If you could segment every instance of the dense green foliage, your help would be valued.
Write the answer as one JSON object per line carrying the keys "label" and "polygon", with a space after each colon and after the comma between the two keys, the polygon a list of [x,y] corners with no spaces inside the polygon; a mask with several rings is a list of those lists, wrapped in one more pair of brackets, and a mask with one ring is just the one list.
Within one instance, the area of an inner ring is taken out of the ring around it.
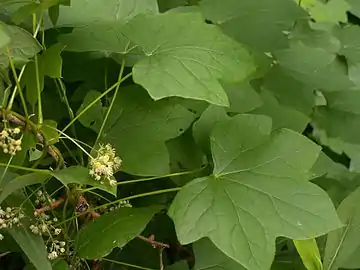
{"label": "dense green foliage", "polygon": [[0,237],[0,269],[28,269],[51,270],[81,269],[214,270],[360,269],[360,2],[355,0],[37,0],[0,0]]}

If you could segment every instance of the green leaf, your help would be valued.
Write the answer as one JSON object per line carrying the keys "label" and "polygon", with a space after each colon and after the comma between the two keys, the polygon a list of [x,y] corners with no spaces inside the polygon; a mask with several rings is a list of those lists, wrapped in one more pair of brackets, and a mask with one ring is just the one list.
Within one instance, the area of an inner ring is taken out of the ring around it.
{"label": "green leaf", "polygon": [[[342,268],[347,264],[350,257],[357,251],[360,246],[358,239],[360,230],[360,209],[359,205],[360,193],[360,188],[358,188],[345,199],[340,205],[337,211],[341,221],[345,224],[345,226],[333,232],[329,233],[327,240],[325,251],[324,260],[324,268],[331,270],[335,269]],[[354,268],[359,268],[360,266],[359,264]]]}
{"label": "green leaf", "polygon": [[40,60],[41,61],[44,68],[44,75],[46,75],[52,78],[61,78],[62,76],[62,61],[61,54],[64,48],[64,46],[60,44],[55,44],[49,48],[41,55]]}
{"label": "green leaf", "polygon": [[244,268],[233,260],[228,257],[224,254],[207,238],[203,238],[193,244],[193,247],[196,261],[195,262],[194,270],[200,270],[204,269],[213,270],[224,270],[222,269],[231,270],[246,270]]}
{"label": "green leaf", "polygon": [[154,214],[158,212],[161,209],[155,205],[150,207],[142,208],[120,208],[112,212],[102,215],[101,217],[90,223],[80,230],[77,235],[75,241],[75,250],[78,256],[88,259],[98,259],[109,254],[114,247],[122,247],[124,246],[143,231],[152,218]]}
{"label": "green leaf", "polygon": [[141,87],[132,86],[123,88],[118,95],[106,126],[103,141],[111,143],[116,149],[123,162],[121,170],[136,175],[164,175],[169,173],[169,155],[164,141],[180,136],[187,129],[195,118],[195,115],[182,106],[171,100],[166,99],[159,101],[153,101]]}
{"label": "green leaf", "polygon": [[136,46],[132,44],[127,37],[126,38],[122,32],[123,30],[123,25],[118,22],[107,22],[103,23],[99,23],[95,25],[90,25],[82,27],[76,28],[70,33],[62,35],[58,38],[61,44],[65,45],[67,51],[79,52],[98,51],[108,53],[106,54],[113,53],[126,54],[132,52]]}
{"label": "green leaf", "polygon": [[300,2],[300,6],[309,12],[312,17],[316,22],[325,23],[333,23],[335,24],[339,22],[347,22],[347,16],[346,12],[350,9],[350,5],[344,0],[331,0],[324,3],[320,0],[302,0],[296,2]]}
{"label": "green leaf", "polygon": [[60,55],[64,47],[63,45],[59,44],[55,44],[42,53],[37,59],[38,63],[38,68],[37,73],[35,62],[29,63],[26,67],[24,74],[24,83],[26,87],[26,96],[27,100],[31,105],[34,109],[38,99],[37,80],[37,75],[39,78],[40,88],[40,92],[42,92],[44,88],[44,81],[46,75],[52,78],[60,78],[62,75],[62,59]]}
{"label": "green leaf", "polygon": [[29,18],[32,14],[37,12],[40,6],[40,4],[36,3],[30,3],[20,7],[12,16],[12,20],[14,23],[18,25],[25,20]]}
{"label": "green leaf", "polygon": [[108,0],[105,6],[102,0],[95,0],[91,1],[85,0],[73,0],[70,6],[60,6],[60,13],[57,24],[57,27],[70,26],[75,26],[80,27],[96,23],[120,21],[125,22],[129,20],[138,14],[145,13],[157,13],[158,11],[157,0],[135,0],[131,1],[125,0]]}
{"label": "green leaf", "polygon": [[47,179],[51,177],[49,174],[39,173],[30,173],[28,174],[22,175],[15,178],[8,182],[3,188],[0,193],[0,204],[11,194],[15,191],[19,190],[27,186],[40,183],[44,183]]}
{"label": "green leaf", "polygon": [[[10,50],[10,54],[13,61],[16,66],[20,66],[28,62],[30,58],[31,58],[41,50],[41,46],[32,36],[32,35],[25,30],[19,27],[11,25],[7,25],[3,23],[0,23],[2,29],[11,40],[11,41],[8,45]],[[0,69],[6,69],[9,63],[6,48],[0,48]]]}
{"label": "green leaf", "polygon": [[203,113],[199,119],[194,123],[193,128],[193,136],[196,142],[202,149],[205,153],[210,154],[210,134],[215,124],[220,121],[229,119],[230,118],[226,113],[225,108],[214,105],[210,105]]}
{"label": "green leaf", "polygon": [[261,98],[257,92],[250,86],[248,82],[243,83],[227,84],[223,85],[226,92],[229,100],[230,106],[227,110],[229,112],[243,113],[251,111],[259,107],[263,104]]}
{"label": "green leaf", "polygon": [[159,8],[160,12],[164,12],[178,7],[182,7],[187,5],[187,0],[158,0]]}
{"label": "green leaf", "polygon": [[0,25],[0,49],[1,49],[9,44],[11,40],[10,38],[4,30],[3,27],[3,25]]}
{"label": "green leaf", "polygon": [[[340,50],[341,45],[339,40],[335,37],[331,31],[326,31],[321,29],[317,29],[317,24],[313,24],[307,20],[302,21],[298,21],[293,31],[289,35],[291,44],[295,44],[299,42],[299,41],[308,47],[318,48],[323,49],[329,52],[336,53]],[[306,1],[301,1],[304,2]]]}
{"label": "green leaf", "polygon": [[350,11],[353,14],[358,17],[360,17],[360,2],[357,0],[347,0],[347,1],[350,5],[351,6]]}
{"label": "green leaf", "polygon": [[218,79],[226,81],[242,81],[254,71],[254,65],[250,56],[242,46],[224,35],[216,26],[206,24],[201,16],[191,13],[168,13],[160,15],[138,15],[125,26],[124,33],[128,37],[143,50],[146,57],[139,61],[133,68],[133,77],[135,82],[141,85],[149,92],[150,96],[156,100],[166,97],[173,96],[203,100],[222,106],[228,106],[228,100],[225,92]]}
{"label": "green leaf", "polygon": [[341,44],[341,48],[339,52],[339,54],[340,54],[346,57],[349,62],[349,64],[356,64],[360,62],[360,39],[356,37],[360,34],[360,27],[358,26],[352,25],[348,25],[348,26],[341,28],[336,29],[337,31],[335,32],[338,39],[340,40]]}
{"label": "green leaf", "polygon": [[46,270],[52,270],[51,265],[47,258],[47,251],[43,240],[41,236],[33,234],[26,229],[22,227],[15,227],[7,230],[21,248],[30,261],[37,269]]}
{"label": "green leaf", "polygon": [[199,3],[206,18],[219,25],[223,29],[225,33],[239,41],[250,46],[265,52],[281,49],[287,47],[287,39],[283,31],[292,29],[295,22],[301,18],[306,17],[306,13],[293,1],[281,0],[266,1],[260,0],[245,1],[231,0],[204,0]]}
{"label": "green leaf", "polygon": [[[25,84],[26,88],[26,99],[30,104],[34,110],[36,104],[38,99],[38,91],[36,70],[36,66],[34,62],[30,62],[32,63],[27,64],[25,69],[23,83]],[[44,76],[43,67],[42,63],[38,60],[39,87],[41,92],[42,92],[44,87]]]}
{"label": "green leaf", "polygon": [[325,99],[326,97],[327,106],[318,107],[315,112],[314,119],[314,124],[316,127],[326,131],[328,137],[333,138],[339,138],[343,141],[355,144],[360,144],[360,129],[354,128],[360,124],[360,110],[358,105],[360,101],[360,91],[356,90],[350,90],[348,91],[337,91],[328,93],[324,93]]}
{"label": "green leaf", "polygon": [[99,183],[101,182],[97,181],[91,177],[90,177],[88,169],[84,167],[78,166],[73,166],[61,170],[55,171],[52,174],[53,178],[54,177],[61,182],[66,186],[70,184],[74,184],[89,185],[105,191],[115,196],[116,196],[117,187],[113,187],[109,185]]}
{"label": "green leaf", "polygon": [[68,270],[69,268],[68,264],[65,260],[59,259],[55,261],[52,264],[52,269],[55,270]]}
{"label": "green leaf", "polygon": [[264,83],[263,87],[267,90],[271,91],[278,101],[280,105],[294,109],[308,115],[312,112],[315,101],[313,90],[313,88],[307,86],[301,83],[294,78],[286,74],[287,71],[276,65],[265,75],[264,79]]}
{"label": "green leaf", "polygon": [[35,148],[30,148],[29,151],[29,161],[31,162],[39,159],[43,154],[43,152]]}
{"label": "green leaf", "polygon": [[296,248],[307,270],[322,270],[323,268],[320,254],[317,243],[315,239],[310,239],[306,240],[295,240],[293,241]]}
{"label": "green leaf", "polygon": [[252,111],[251,113],[266,115],[272,118],[273,124],[273,129],[283,128],[287,128],[302,133],[305,129],[307,125],[310,121],[310,118],[299,111],[281,106],[273,95],[268,91],[262,91],[261,96],[263,102],[263,106]]}
{"label": "green leaf", "polygon": [[[100,101],[96,103],[79,118],[79,120],[81,124],[96,131],[99,131],[103,121],[104,115],[102,106],[101,101]],[[99,91],[89,90],[83,100],[83,102],[79,108],[77,112],[78,116],[85,107],[86,107],[97,98],[102,94]]]}
{"label": "green leaf", "polygon": [[291,47],[291,48],[276,52],[275,55],[277,61],[287,74],[306,85],[315,88],[319,88],[328,91],[335,91],[350,88],[353,84],[348,78],[346,66],[337,58],[336,54],[329,52],[319,48],[310,48],[299,43]]}
{"label": "green leaf", "polygon": [[209,237],[222,252],[248,269],[269,269],[275,253],[275,238],[279,235],[294,239],[308,239],[324,234],[341,226],[335,210],[330,199],[325,192],[315,185],[308,181],[311,169],[317,158],[320,148],[309,140],[297,133],[286,129],[280,130],[271,134],[271,121],[267,116],[247,115],[238,115],[229,120],[218,123],[213,130],[211,137],[211,146],[214,163],[214,170],[213,175],[196,179],[186,185],[176,196],[169,210],[169,214],[174,222],[178,238],[182,244],[191,243],[203,237]]}

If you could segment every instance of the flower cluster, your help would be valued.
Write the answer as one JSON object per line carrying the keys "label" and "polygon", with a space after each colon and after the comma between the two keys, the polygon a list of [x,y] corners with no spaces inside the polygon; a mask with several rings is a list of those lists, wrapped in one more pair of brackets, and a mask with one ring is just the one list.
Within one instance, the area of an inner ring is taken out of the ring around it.
{"label": "flower cluster", "polygon": [[[0,229],[8,228],[12,228],[14,226],[19,226],[21,225],[21,221],[25,216],[21,208],[17,207],[8,207],[3,210],[0,206]],[[0,234],[0,240],[4,240],[4,235]]]}
{"label": "flower cluster", "polygon": [[52,218],[51,220],[50,216],[44,213],[40,213],[42,214],[36,214],[35,217],[35,222],[29,226],[30,230],[35,234],[40,235],[58,235],[62,232],[61,228],[57,228],[53,225],[57,222],[58,222],[57,218]]}
{"label": "flower cluster", "polygon": [[90,174],[95,180],[99,181],[103,184],[107,182],[112,186],[116,186],[117,182],[113,177],[113,174],[120,168],[122,161],[116,154],[115,149],[109,144],[104,145],[100,145],[99,149],[96,157],[91,159],[90,164]]}
{"label": "flower cluster", "polygon": [[0,133],[0,146],[5,154],[15,155],[17,152],[22,150],[21,145],[22,142],[20,134],[21,130],[17,127],[15,128],[4,128]]}
{"label": "flower cluster", "polygon": [[55,201],[55,199],[52,199],[47,192],[44,192],[40,190],[38,192],[37,190],[35,204],[38,206],[46,203],[50,203]]}
{"label": "flower cluster", "polygon": [[66,243],[63,241],[53,240],[55,241],[52,241],[50,246],[48,248],[48,259],[53,260],[57,259],[58,257],[66,252]]}

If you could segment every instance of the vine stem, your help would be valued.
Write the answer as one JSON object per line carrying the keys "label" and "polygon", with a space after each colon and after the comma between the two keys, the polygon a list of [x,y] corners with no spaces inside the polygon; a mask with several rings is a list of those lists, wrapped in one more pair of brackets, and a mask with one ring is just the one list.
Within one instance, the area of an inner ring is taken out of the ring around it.
{"label": "vine stem", "polygon": [[[12,94],[8,103],[7,109],[10,110],[12,109],[13,103],[14,102],[18,87],[18,85],[15,85],[14,90],[12,93]],[[33,38],[36,38],[38,33],[39,33],[41,25],[42,17],[42,15],[38,23],[35,31],[33,35]],[[19,72],[18,80],[20,81],[24,73],[26,66],[25,64],[21,69],[20,74]]]}
{"label": "vine stem", "polygon": [[15,165],[8,164],[2,163],[0,163],[0,167],[7,167],[20,170],[32,172],[42,173],[51,175],[51,171],[50,170],[40,169],[31,168]]}
{"label": "vine stem", "polygon": [[[11,57],[11,55],[10,50],[8,45],[7,47],[7,51],[10,67],[12,71],[15,81],[17,89],[18,89],[21,101],[24,111],[24,113],[27,120],[29,117],[28,113],[25,99],[20,85],[19,79],[17,75],[13,61]],[[16,89],[15,87],[14,91],[15,93],[15,89]]]}
{"label": "vine stem", "polygon": [[37,55],[35,55],[35,64],[36,82],[37,91],[38,105],[38,124],[40,124],[40,126],[43,122],[42,105],[41,93],[40,80],[39,67],[39,63]]}
{"label": "vine stem", "polygon": [[107,121],[109,116],[111,112],[116,99],[119,91],[122,80],[124,70],[125,66],[125,61],[123,58],[122,62],[118,78],[118,83],[115,89],[115,91],[112,99],[101,126],[94,144],[94,146],[95,148],[97,144],[101,137]]}
{"label": "vine stem", "polygon": [[117,85],[121,84],[122,82],[126,80],[133,75],[130,73],[125,76],[118,82],[113,85],[108,89],[101,94],[100,96],[95,99],[88,105],[78,114],[63,128],[62,132],[64,132],[76,121],[87,111],[92,107],[104,97],[109,93],[115,89],[116,89]]}
{"label": "vine stem", "polygon": [[63,203],[65,202],[65,198],[61,198],[48,205],[47,205],[41,208],[37,209],[34,211],[34,215],[39,215],[46,212],[47,211],[54,209],[58,207]]}

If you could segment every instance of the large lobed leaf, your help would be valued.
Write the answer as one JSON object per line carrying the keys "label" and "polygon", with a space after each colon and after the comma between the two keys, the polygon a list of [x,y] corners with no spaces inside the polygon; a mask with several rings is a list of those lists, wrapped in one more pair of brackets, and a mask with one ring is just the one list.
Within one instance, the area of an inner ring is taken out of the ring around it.
{"label": "large lobed leaf", "polygon": [[212,176],[195,179],[184,187],[177,195],[169,210],[169,215],[173,218],[179,240],[184,244],[193,242],[203,237],[209,237],[220,250],[247,269],[269,269],[275,252],[275,238],[280,235],[295,239],[305,239],[315,237],[340,227],[341,223],[338,218],[332,203],[326,193],[315,185],[307,181],[309,177],[309,172],[316,160],[320,150],[318,146],[299,134],[286,129],[271,133],[271,121],[267,116],[245,115],[239,115],[229,120],[220,122],[215,127],[210,138],[215,169]]}
{"label": "large lobed leaf", "polygon": [[222,106],[227,106],[229,102],[223,88],[218,80],[222,79],[226,81],[242,81],[255,70],[253,60],[243,46],[224,35],[216,26],[205,23],[203,18],[199,14],[193,13],[167,13],[159,15],[139,15],[130,21],[124,28],[124,33],[131,41],[142,49],[146,56],[133,66],[133,77],[135,82],[143,86],[149,93],[151,97],[157,100],[165,97],[174,96],[203,100]]}

